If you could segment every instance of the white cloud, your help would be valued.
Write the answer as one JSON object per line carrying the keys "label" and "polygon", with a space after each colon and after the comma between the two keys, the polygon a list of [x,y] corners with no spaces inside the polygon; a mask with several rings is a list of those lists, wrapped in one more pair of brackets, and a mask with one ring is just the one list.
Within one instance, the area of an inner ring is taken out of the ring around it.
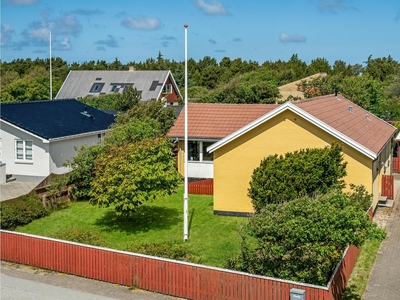
{"label": "white cloud", "polygon": [[54,42],[53,49],[56,50],[67,51],[72,49],[72,45],[71,45],[69,37],[65,37],[61,40],[58,40]]}
{"label": "white cloud", "polygon": [[357,8],[349,4],[346,3],[352,0],[318,0],[318,10],[321,12],[325,12],[336,13],[340,10],[346,10],[350,9],[357,10]]}
{"label": "white cloud", "polygon": [[82,25],[79,22],[73,15],[67,14],[53,20],[49,19],[47,12],[45,11],[41,13],[42,19],[39,21],[32,21],[22,33],[26,43],[21,45],[23,46],[31,44],[38,47],[48,47],[48,43],[50,38],[50,31],[52,35],[53,50],[68,50],[72,49],[71,40],[71,36],[77,37],[83,29]]}
{"label": "white cloud", "polygon": [[2,24],[1,27],[0,39],[1,41],[1,47],[6,46],[8,46],[12,44],[12,36],[14,32],[14,30],[10,25],[6,24]]}
{"label": "white cloud", "polygon": [[[99,40],[93,43],[99,45],[104,45],[103,48],[104,46],[111,47],[119,47],[118,42],[115,37],[111,36],[113,35],[108,35],[106,40]],[[97,47],[99,48],[101,46]]]}
{"label": "white cloud", "polygon": [[18,6],[28,6],[37,4],[40,1],[36,0],[5,0],[5,3],[9,5]]}
{"label": "white cloud", "polygon": [[224,15],[228,14],[227,10],[225,8],[222,4],[215,0],[211,0],[209,4],[207,3],[203,0],[197,0],[197,6],[207,14],[212,15]]}
{"label": "white cloud", "polygon": [[160,22],[158,19],[154,18],[144,18],[146,17],[133,18],[127,17],[129,18],[124,19],[121,23],[123,26],[129,29],[138,30],[154,30],[160,28]]}
{"label": "white cloud", "polygon": [[97,9],[92,10],[88,9],[77,9],[70,12],[73,14],[85,15],[88,16],[93,15],[97,15],[104,14],[104,11]]}
{"label": "white cloud", "polygon": [[70,35],[77,36],[81,32],[83,28],[82,26],[76,18],[72,15],[65,15],[55,21],[54,30],[54,34],[66,35]]}
{"label": "white cloud", "polygon": [[290,36],[283,32],[281,32],[280,35],[279,40],[284,43],[297,43],[306,42],[306,37],[302,36],[298,34],[290,35]]}

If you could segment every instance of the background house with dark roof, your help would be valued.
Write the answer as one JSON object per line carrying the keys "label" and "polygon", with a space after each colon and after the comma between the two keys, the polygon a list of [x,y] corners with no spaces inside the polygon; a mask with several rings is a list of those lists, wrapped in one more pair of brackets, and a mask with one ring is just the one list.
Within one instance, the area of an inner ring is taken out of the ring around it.
{"label": "background house with dark roof", "polygon": [[93,97],[115,93],[122,93],[126,87],[131,86],[137,90],[141,96],[142,101],[159,100],[164,100],[169,104],[178,104],[178,100],[182,98],[181,94],[173,76],[169,70],[151,71],[135,71],[137,70],[123,71],[93,70],[87,71],[71,70],[56,96],[56,99]]}
{"label": "background house with dark roof", "polygon": [[6,172],[21,181],[40,181],[51,173],[60,174],[70,171],[62,164],[76,155],[75,147],[94,144],[103,138],[105,133],[114,121],[114,116],[88,106],[74,99],[60,100],[33,101],[18,103],[2,103],[0,119],[1,125],[2,163],[5,163]]}
{"label": "background house with dark roof", "polygon": [[[392,153],[391,141],[397,129],[341,96],[330,95],[281,105],[254,105],[240,105],[236,108],[229,109],[227,104],[192,104],[188,106],[189,136],[192,141],[196,140],[205,141],[211,136],[214,140],[212,144],[200,150],[208,155],[213,154],[211,161],[213,172],[208,178],[214,178],[214,212],[220,214],[246,214],[253,211],[251,201],[247,194],[250,179],[254,169],[259,166],[261,160],[270,155],[281,154],[307,148],[322,148],[336,141],[343,144],[344,157],[347,162],[347,175],[344,179],[347,184],[364,185],[369,193],[373,194],[373,204],[375,209],[381,196],[382,182],[382,175],[387,175],[391,173]],[[182,111],[169,133],[172,138],[179,139],[183,137],[183,129],[184,111]],[[185,150],[181,141],[178,156],[180,164],[178,168],[181,173],[185,154]],[[192,151],[189,143],[189,163]],[[201,159],[191,164],[201,163]],[[189,168],[189,177],[193,174]]]}

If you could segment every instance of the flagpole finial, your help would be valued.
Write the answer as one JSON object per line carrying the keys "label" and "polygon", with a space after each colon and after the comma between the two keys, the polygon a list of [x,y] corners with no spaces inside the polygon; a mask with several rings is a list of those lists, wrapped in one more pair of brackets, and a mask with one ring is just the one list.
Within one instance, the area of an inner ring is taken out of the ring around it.
{"label": "flagpole finial", "polygon": [[184,28],[188,28],[188,24],[184,24]]}

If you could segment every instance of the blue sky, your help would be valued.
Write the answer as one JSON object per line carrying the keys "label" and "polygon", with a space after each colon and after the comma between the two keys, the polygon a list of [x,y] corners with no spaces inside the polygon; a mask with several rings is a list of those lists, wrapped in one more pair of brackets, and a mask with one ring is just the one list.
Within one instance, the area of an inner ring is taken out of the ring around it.
{"label": "blue sky", "polygon": [[116,57],[123,63],[144,61],[148,58],[156,58],[160,50],[165,58],[178,61],[184,61],[184,24],[188,23],[188,56],[198,61],[207,55],[219,61],[224,57],[263,62],[281,60],[287,61],[293,54],[297,54],[300,59],[309,63],[316,58],[326,58],[332,65],[336,59],[350,64],[363,63],[371,54],[373,58],[391,56],[400,62],[400,0],[373,1],[369,0],[251,0],[244,1],[220,0],[95,0],[1,0],[1,60],[8,61],[19,58],[47,58],[49,54],[49,32],[52,31],[52,48],[53,56],[58,56],[70,63],[101,59],[111,63]]}

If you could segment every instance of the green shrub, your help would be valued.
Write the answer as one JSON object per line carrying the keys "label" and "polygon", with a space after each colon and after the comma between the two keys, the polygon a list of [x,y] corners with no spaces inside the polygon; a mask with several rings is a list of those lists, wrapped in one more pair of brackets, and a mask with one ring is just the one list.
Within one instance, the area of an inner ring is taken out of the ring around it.
{"label": "green shrub", "polygon": [[342,146],[334,142],[332,145],[322,149],[316,148],[297,151],[279,156],[277,155],[271,155],[262,160],[259,167],[254,170],[248,191],[248,196],[252,199],[252,203],[256,212],[261,211],[267,204],[278,204],[304,196],[312,196],[316,193],[325,193],[331,189],[339,189],[344,188],[345,184],[342,178],[346,175],[346,164],[343,157]]}
{"label": "green shrub", "polygon": [[40,198],[36,193],[32,192],[32,193],[20,197],[15,199],[8,200],[1,202],[1,228],[4,229],[11,229],[11,230],[20,225],[28,224],[35,219],[41,218],[50,214],[50,210],[48,208],[44,207]]}
{"label": "green shrub", "polygon": [[69,241],[85,244],[89,245],[105,247],[107,246],[107,243],[100,235],[89,230],[84,228],[72,228],[74,229],[69,229],[61,231],[58,232],[50,236],[53,238]]}
{"label": "green shrub", "polygon": [[149,255],[159,257],[183,261],[196,263],[200,263],[200,258],[192,254],[191,250],[187,246],[187,245],[172,241],[168,242],[160,243],[147,243],[136,245],[132,245],[126,249],[127,251]]}

